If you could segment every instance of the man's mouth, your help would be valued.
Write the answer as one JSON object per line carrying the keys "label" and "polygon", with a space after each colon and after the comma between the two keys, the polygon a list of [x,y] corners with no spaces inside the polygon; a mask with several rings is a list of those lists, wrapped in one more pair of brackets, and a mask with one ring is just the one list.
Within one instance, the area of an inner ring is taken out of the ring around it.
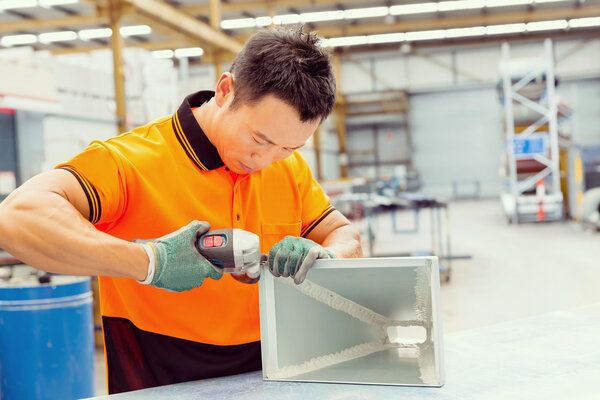
{"label": "man's mouth", "polygon": [[252,169],[243,163],[241,162],[239,163],[242,168],[246,173],[250,174],[256,171]]}

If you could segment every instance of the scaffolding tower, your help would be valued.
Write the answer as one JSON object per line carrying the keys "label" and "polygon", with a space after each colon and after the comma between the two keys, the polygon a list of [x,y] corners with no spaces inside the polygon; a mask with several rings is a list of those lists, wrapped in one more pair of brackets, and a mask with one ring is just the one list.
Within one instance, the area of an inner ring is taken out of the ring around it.
{"label": "scaffolding tower", "polygon": [[546,221],[560,220],[563,216],[563,197],[560,185],[557,102],[555,87],[554,62],[552,41],[548,38],[544,42],[544,50],[540,57],[523,59],[511,59],[509,43],[502,44],[502,57],[499,69],[502,78],[501,87],[505,116],[507,177],[505,191],[501,197],[504,210],[509,222]]}

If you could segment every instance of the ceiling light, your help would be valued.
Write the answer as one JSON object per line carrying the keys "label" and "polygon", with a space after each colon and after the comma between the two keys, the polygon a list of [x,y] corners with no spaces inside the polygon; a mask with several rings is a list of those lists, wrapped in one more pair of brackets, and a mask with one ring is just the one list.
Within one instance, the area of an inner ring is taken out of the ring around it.
{"label": "ceiling light", "polygon": [[588,17],[590,18],[585,18],[571,19],[568,23],[570,28],[590,27],[599,26],[600,24],[600,17]]}
{"label": "ceiling light", "polygon": [[337,47],[344,46],[361,45],[369,43],[366,36],[349,36],[347,37],[339,37],[335,38],[325,39],[322,45],[325,47]]}
{"label": "ceiling light", "polygon": [[298,14],[286,14],[282,15],[278,15],[273,17],[273,23],[277,25],[284,24],[296,24],[301,22],[300,15]]}
{"label": "ceiling light", "polygon": [[38,5],[37,0],[0,0],[0,11],[5,10],[22,8],[37,7]]}
{"label": "ceiling light", "polygon": [[410,32],[406,33],[406,40],[409,41],[426,40],[445,39],[445,30],[429,30],[427,31],[422,31]]}
{"label": "ceiling light", "polygon": [[568,26],[567,20],[561,20],[543,21],[537,22],[533,22],[527,23],[527,31],[534,31],[551,30],[566,29]]}
{"label": "ceiling light", "polygon": [[437,7],[438,11],[450,11],[470,9],[481,8],[485,5],[483,0],[462,0],[460,1],[445,1],[437,3]]}
{"label": "ceiling light", "polygon": [[389,7],[371,7],[367,8],[363,8],[344,10],[344,16],[346,19],[365,18],[376,17],[380,17],[385,16],[389,14]]}
{"label": "ceiling light", "polygon": [[199,57],[203,55],[204,54],[204,50],[202,48],[198,47],[194,47],[190,48],[183,48],[177,49],[173,52],[176,58],[195,57]]}
{"label": "ceiling light", "polygon": [[518,5],[529,4],[533,3],[533,0],[485,0],[485,6],[488,7],[496,7],[511,6]]}
{"label": "ceiling light", "polygon": [[56,32],[52,32],[39,34],[38,38],[41,43],[48,43],[62,41],[69,41],[77,39],[77,33],[73,31],[58,31]]}
{"label": "ceiling light", "polygon": [[255,19],[255,23],[257,27],[263,27],[268,26],[272,24],[272,18],[268,16],[261,16],[263,17],[258,17]]}
{"label": "ceiling light", "polygon": [[437,12],[438,8],[437,3],[431,2],[427,3],[413,4],[390,6],[390,14],[393,15],[414,14],[419,13],[424,13]]}
{"label": "ceiling light", "polygon": [[256,22],[255,18],[240,18],[238,19],[223,20],[220,25],[222,29],[235,29],[255,27],[256,26]]}
{"label": "ceiling light", "polygon": [[300,14],[300,21],[304,23],[323,21],[327,21],[340,20],[344,19],[344,11],[340,10],[336,10],[334,11],[328,11],[316,12],[304,13]]}
{"label": "ceiling light", "polygon": [[502,34],[513,33],[517,33],[526,32],[527,28],[525,23],[518,23],[514,24],[510,24],[494,25],[485,27],[485,33],[488,35]]}
{"label": "ceiling light", "polygon": [[78,35],[81,40],[89,40],[103,38],[107,38],[111,36],[112,32],[111,28],[98,28],[96,29],[86,29],[78,31]]}
{"label": "ceiling light", "polygon": [[367,38],[368,43],[370,44],[389,43],[400,42],[405,40],[406,34],[404,33],[390,33],[388,34],[384,34],[368,35]]}
{"label": "ceiling light", "polygon": [[481,26],[474,27],[462,28],[446,29],[445,34],[446,38],[455,38],[473,36],[481,36],[485,35],[485,27]]}
{"label": "ceiling light", "polygon": [[32,44],[38,41],[36,35],[30,34],[21,34],[19,35],[13,35],[5,36],[0,39],[0,44],[5,47],[8,47],[16,45]]}
{"label": "ceiling light", "polygon": [[78,3],[78,0],[38,0],[39,6],[48,8],[48,7],[64,5],[73,4]]}
{"label": "ceiling light", "polygon": [[151,54],[154,58],[162,59],[171,58],[175,55],[174,54],[173,50],[159,50],[157,51],[152,51]]}
{"label": "ceiling light", "polygon": [[147,25],[135,25],[133,26],[124,26],[120,28],[120,34],[125,37],[129,36],[146,35],[151,33],[152,31],[151,27]]}

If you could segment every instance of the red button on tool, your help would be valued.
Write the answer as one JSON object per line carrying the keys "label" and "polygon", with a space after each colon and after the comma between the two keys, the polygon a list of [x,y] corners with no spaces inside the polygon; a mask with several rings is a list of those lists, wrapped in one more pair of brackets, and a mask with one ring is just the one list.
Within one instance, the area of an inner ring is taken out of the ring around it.
{"label": "red button on tool", "polygon": [[205,248],[209,248],[214,246],[214,240],[213,242],[214,236],[206,236],[204,239],[204,246]]}
{"label": "red button on tool", "polygon": [[215,236],[214,239],[213,244],[214,242],[214,247],[221,247],[223,244],[223,237],[221,236]]}

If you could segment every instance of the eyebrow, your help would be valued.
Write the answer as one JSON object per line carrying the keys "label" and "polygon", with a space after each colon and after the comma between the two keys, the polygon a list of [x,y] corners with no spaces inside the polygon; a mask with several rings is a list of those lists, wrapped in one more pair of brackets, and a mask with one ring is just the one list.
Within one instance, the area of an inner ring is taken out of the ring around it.
{"label": "eyebrow", "polygon": [[[253,132],[256,136],[272,145],[277,145],[265,135],[258,131],[254,130],[253,131]],[[293,150],[296,150],[304,146],[302,144],[301,146],[293,147],[283,147],[285,148]]]}

